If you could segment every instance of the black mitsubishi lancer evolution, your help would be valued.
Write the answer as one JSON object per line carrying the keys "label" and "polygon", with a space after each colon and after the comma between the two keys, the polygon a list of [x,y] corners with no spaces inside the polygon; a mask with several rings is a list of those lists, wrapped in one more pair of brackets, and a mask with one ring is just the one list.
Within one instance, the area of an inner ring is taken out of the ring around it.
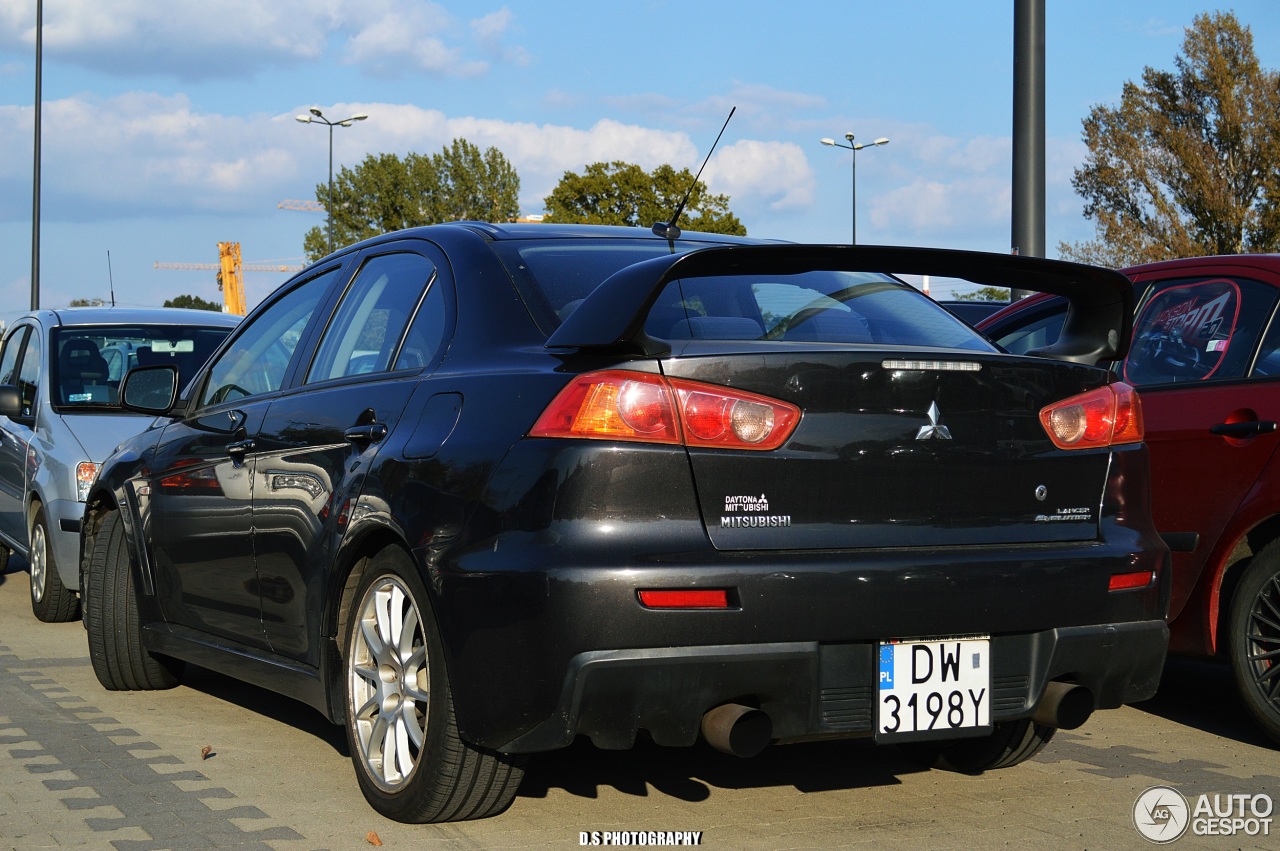
{"label": "black mitsubishi lancer evolution", "polygon": [[[357,779],[370,804],[391,819],[426,823],[493,816],[512,804],[528,756],[588,737],[600,748],[629,748],[640,734],[662,745],[687,746],[702,738],[721,751],[748,757],[771,744],[852,735],[901,746],[927,764],[974,773],[1029,759],[1061,728],[1155,693],[1167,645],[1168,551],[1152,527],[1140,396],[1104,367],[1128,350],[1133,302],[1130,282],[1111,270],[1040,259],[931,249],[786,244],[715,235],[598,227],[457,222],[387,234],[338,251],[297,275],[252,311],[185,389],[170,366],[137,367],[123,382],[124,405],[160,418],[108,458],[90,494],[82,530],[84,617],[96,675],[111,690],[174,687],[189,662],[295,697],[346,728]],[[1071,304],[1059,341],[1043,351],[1009,355],[903,280],[921,274],[1062,294]]]}

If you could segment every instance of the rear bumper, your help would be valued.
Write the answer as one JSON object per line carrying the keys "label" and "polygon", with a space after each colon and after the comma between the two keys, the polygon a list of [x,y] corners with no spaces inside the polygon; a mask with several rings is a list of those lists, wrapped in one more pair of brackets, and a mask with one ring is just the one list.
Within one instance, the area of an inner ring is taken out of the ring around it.
{"label": "rear bumper", "polygon": [[[523,441],[518,451],[552,453],[545,464],[523,456],[470,520],[464,533],[416,550],[441,632],[460,733],[478,746],[529,752],[563,746],[582,733],[606,747],[628,747],[641,728],[665,745],[694,742],[703,713],[730,700],[768,709],[776,738],[869,732],[876,641],[987,634],[1004,697],[994,707],[997,719],[1031,716],[1049,680],[1073,681],[1088,687],[1100,709],[1148,697],[1155,690],[1166,649],[1170,554],[1150,523],[1145,446],[1116,453],[1101,507],[1097,540],[985,545],[720,551],[711,546],[690,484],[687,458],[662,450]],[[723,591],[727,608],[651,609],[639,601],[639,591],[664,589]],[[1148,571],[1155,579],[1143,587],[1109,591],[1112,576]]]}
{"label": "rear bumper", "polygon": [[[577,735],[588,735],[599,748],[629,748],[642,728],[660,745],[687,746],[696,742],[703,713],[730,700],[750,700],[771,717],[775,740],[871,734],[875,718],[876,646],[873,642],[825,643],[787,643],[591,651],[577,654],[570,663],[555,712],[518,738],[495,746],[506,752],[539,752],[569,745]],[[1112,708],[1151,697],[1156,692],[1168,642],[1168,628],[1163,620],[1077,627],[992,637],[992,719],[997,722],[1032,716],[1049,681],[1066,680],[1085,686],[1093,694],[1096,709]]]}

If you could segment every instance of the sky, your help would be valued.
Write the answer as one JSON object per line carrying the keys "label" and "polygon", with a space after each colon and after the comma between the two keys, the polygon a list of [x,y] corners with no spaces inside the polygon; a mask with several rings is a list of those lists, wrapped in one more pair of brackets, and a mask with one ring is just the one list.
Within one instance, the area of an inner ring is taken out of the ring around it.
{"label": "sky", "polygon": [[[332,132],[334,170],[356,166],[369,154],[437,153],[455,138],[500,150],[519,172],[521,213],[534,216],[564,173],[611,160],[697,171],[732,107],[737,111],[701,177],[712,192],[723,193],[751,236],[807,242],[849,242],[854,198],[858,242],[1009,252],[1011,239],[1013,0],[760,2],[756,0],[492,2],[472,0],[47,0],[43,4],[40,286],[42,308],[95,297],[129,306],[157,306],[181,293],[220,301],[212,272],[155,269],[155,262],[216,263],[219,241],[240,241],[245,263],[302,263],[304,232],[325,222],[323,213],[281,209],[284,200],[311,199],[328,177],[329,129],[294,121],[314,106],[333,122],[364,112],[369,119]],[[1086,158],[1081,123],[1094,105],[1117,106],[1125,82],[1139,82],[1145,67],[1173,71],[1187,29],[1197,14],[1231,10],[1252,32],[1262,67],[1280,68],[1280,18],[1275,0],[1241,0],[1227,7],[1178,0],[1046,0],[1046,255],[1094,235],[1070,179]],[[36,0],[0,0],[0,323],[24,314],[31,301]],[[245,287],[250,308],[286,280],[279,272],[246,272]],[[850,152],[818,143],[848,133],[859,143],[886,136],[891,142],[857,153],[856,175]]]}

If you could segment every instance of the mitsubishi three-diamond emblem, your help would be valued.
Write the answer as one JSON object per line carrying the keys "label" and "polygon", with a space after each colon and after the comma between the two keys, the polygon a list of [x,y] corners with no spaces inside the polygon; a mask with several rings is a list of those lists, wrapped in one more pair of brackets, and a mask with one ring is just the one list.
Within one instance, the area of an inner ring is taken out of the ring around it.
{"label": "mitsubishi three-diamond emblem", "polygon": [[916,435],[917,440],[939,439],[952,440],[948,427],[939,423],[940,412],[935,400],[928,410],[929,425],[921,426]]}

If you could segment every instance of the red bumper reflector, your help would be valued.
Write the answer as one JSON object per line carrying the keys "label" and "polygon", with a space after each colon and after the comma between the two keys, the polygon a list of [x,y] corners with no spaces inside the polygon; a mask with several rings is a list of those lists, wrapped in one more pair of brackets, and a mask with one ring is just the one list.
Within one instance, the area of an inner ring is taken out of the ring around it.
{"label": "red bumper reflector", "polygon": [[677,609],[724,609],[729,607],[727,589],[682,589],[680,590],[639,590],[638,594],[641,604],[648,608]]}
{"label": "red bumper reflector", "polygon": [[1109,591],[1115,591],[1133,589],[1146,587],[1154,581],[1155,575],[1153,570],[1111,575],[1109,579]]}

